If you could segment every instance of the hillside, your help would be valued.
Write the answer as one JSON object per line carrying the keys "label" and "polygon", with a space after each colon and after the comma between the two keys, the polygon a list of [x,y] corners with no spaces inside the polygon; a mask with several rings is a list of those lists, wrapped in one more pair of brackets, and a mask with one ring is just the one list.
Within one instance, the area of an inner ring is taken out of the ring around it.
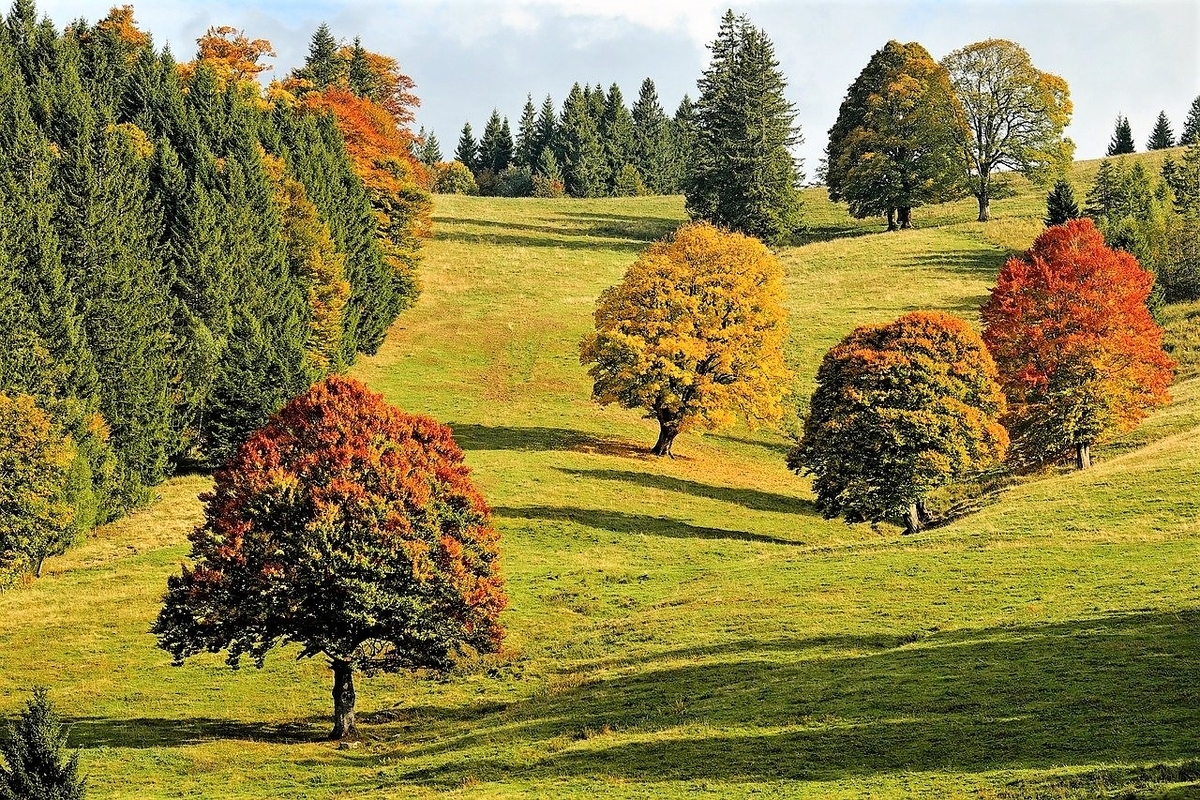
{"label": "hillside", "polygon": [[[161,500],[47,564],[47,578],[0,596],[0,710],[12,714],[34,683],[45,682],[68,718],[94,797],[220,797],[479,796],[871,796],[1087,797],[1106,792],[1177,798],[1200,789],[1200,572],[1200,307],[1169,309],[1170,333],[1181,367],[1174,403],[1130,436],[1098,449],[1092,472],[1050,474],[990,496],[977,513],[917,536],[823,520],[814,512],[807,483],[784,468],[785,434],[741,429],[718,435],[681,437],[669,462],[646,456],[656,431],[635,413],[595,407],[576,352],[600,290],[616,282],[638,251],[683,220],[683,199],[519,200],[441,196],[422,269],[423,295],[392,329],[381,351],[352,371],[398,405],[450,422],[502,531],[511,602],[506,653],[443,679],[383,677],[359,682],[359,709],[368,740],[354,750],[327,744],[330,684],[326,665],[274,653],[264,669],[231,673],[215,655],[175,670],[147,632],[169,574],[179,566],[207,479],[182,476],[160,487]],[[993,223],[975,223],[972,200],[915,212],[913,231],[885,235],[876,221],[854,221],[816,190],[808,191],[809,243],[785,250],[796,404],[810,392],[820,355],[854,326],[920,308],[945,309],[972,319],[1007,254],[1026,248],[1041,227],[1042,192],[1026,187],[1017,197],[995,202]],[[1073,178],[1081,196],[1097,164],[1081,162]]]}

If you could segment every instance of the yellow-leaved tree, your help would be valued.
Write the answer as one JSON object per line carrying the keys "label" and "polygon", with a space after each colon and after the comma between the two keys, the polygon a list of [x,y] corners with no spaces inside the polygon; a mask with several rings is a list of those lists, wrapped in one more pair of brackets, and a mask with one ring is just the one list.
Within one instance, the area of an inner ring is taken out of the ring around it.
{"label": "yellow-leaved tree", "polygon": [[671,237],[648,248],[627,271],[622,282],[601,294],[595,314],[596,331],[583,339],[580,358],[594,380],[593,397],[603,405],[617,403],[629,409],[640,408],[659,423],[660,434],[652,452],[668,457],[677,434],[688,429],[710,430],[730,426],[739,415],[751,424],[777,421],[782,415],[782,397],[792,378],[782,355],[786,333],[781,264],[758,239],[720,230],[709,224],[688,224],[677,230]]}

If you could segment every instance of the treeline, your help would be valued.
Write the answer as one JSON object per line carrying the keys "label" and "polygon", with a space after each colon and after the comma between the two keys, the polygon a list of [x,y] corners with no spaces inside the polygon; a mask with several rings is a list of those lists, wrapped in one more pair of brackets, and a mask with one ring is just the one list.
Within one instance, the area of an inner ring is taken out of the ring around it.
{"label": "treeline", "polygon": [[[1191,104],[1182,129],[1177,140],[1165,110],[1160,111],[1146,144],[1147,151],[1157,150],[1190,145],[1200,141],[1200,95]],[[1108,157],[1134,153],[1136,149],[1131,125],[1127,116],[1120,114],[1116,120],[1113,134],[1106,152]]]}
{"label": "treeline", "polygon": [[179,466],[218,464],[287,400],[378,347],[393,319],[416,297],[415,261],[429,217],[428,177],[409,153],[412,85],[391,59],[336,43],[324,27],[316,33],[306,66],[264,90],[256,80],[272,47],[230,28],[214,28],[201,38],[195,59],[182,65],[135,26],[131,7],[118,8],[94,25],[79,21],[60,32],[48,19],[39,21],[33,0],[18,0],[0,27],[0,450],[6,453],[0,483],[0,561],[37,571],[41,561],[86,530],[148,500],[150,488]]}
{"label": "treeline", "polygon": [[[601,85],[573,85],[560,111],[556,111],[553,99],[548,94],[538,110],[529,94],[514,135],[509,120],[494,109],[477,139],[470,121],[463,126],[451,163],[445,163],[440,144],[433,132],[424,137],[417,151],[422,162],[439,175],[434,187],[439,192],[510,196],[575,197],[625,196],[682,192],[686,159],[695,142],[696,117],[692,101],[685,95],[672,117],[667,117],[652,79],[646,77],[631,108],[627,106],[621,89],[615,82],[606,92]],[[470,181],[461,169],[453,167],[454,161],[470,170]]]}

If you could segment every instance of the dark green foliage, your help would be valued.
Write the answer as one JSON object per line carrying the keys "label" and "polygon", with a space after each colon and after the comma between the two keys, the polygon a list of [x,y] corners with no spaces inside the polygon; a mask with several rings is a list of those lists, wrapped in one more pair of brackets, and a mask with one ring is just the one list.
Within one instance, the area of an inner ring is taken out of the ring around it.
{"label": "dark green foliage", "polygon": [[506,197],[527,197],[534,195],[534,177],[530,168],[526,166],[510,166],[498,175],[498,195]]}
{"label": "dark green foliage", "polygon": [[592,102],[577,83],[573,87],[565,102],[559,132],[563,152],[565,187],[568,194],[575,197],[596,197],[604,194],[606,166],[603,146],[600,140],[593,113]]}
{"label": "dark green foliage", "polygon": [[463,164],[473,171],[477,170],[480,166],[480,149],[475,140],[470,123],[466,122],[463,126],[453,159]]}
{"label": "dark green foliage", "polygon": [[1073,188],[1067,179],[1059,179],[1047,197],[1047,215],[1044,221],[1047,227],[1062,224],[1068,220],[1079,218],[1080,210],[1074,196]]}
{"label": "dark green foliage", "polygon": [[537,126],[537,112],[533,104],[531,95],[527,95],[527,99],[520,118],[513,156],[514,166],[532,169],[535,165],[540,150]]}
{"label": "dark green foliage", "polygon": [[1153,130],[1147,144],[1147,150],[1155,150],[1171,148],[1175,146],[1175,138],[1168,119],[1164,111],[1160,111]]}
{"label": "dark green foliage", "polygon": [[670,127],[671,132],[670,137],[671,146],[667,190],[670,194],[683,191],[689,164],[694,156],[698,135],[698,126],[695,107],[689,96],[685,94],[677,108]]}
{"label": "dark green foliage", "polygon": [[785,97],[786,84],[769,38],[746,18],[726,13],[713,46],[711,62],[699,81],[701,95],[697,105],[698,134],[697,145],[685,186],[688,213],[693,217],[776,244],[787,241],[801,226],[799,186],[802,177],[790,149],[802,140],[795,124],[796,108]]}
{"label": "dark green foliage", "polygon": [[1179,145],[1191,145],[1200,141],[1200,96],[1197,96],[1193,101],[1189,109],[1179,140]]}
{"label": "dark green foliage", "polygon": [[616,185],[623,168],[631,159],[634,146],[634,123],[629,111],[624,102],[623,95],[618,85],[614,83],[610,88],[607,95],[603,96],[604,105],[599,127],[599,134],[604,150],[606,166],[606,181],[610,194],[617,194]]}
{"label": "dark green foliage", "polygon": [[438,164],[443,162],[443,156],[436,135],[431,131],[425,136],[422,128],[422,133],[417,137],[423,140],[420,149],[419,159],[427,168],[432,169]]}
{"label": "dark green foliage", "polygon": [[345,71],[344,59],[339,54],[338,43],[333,37],[327,24],[322,22],[313,35],[305,65],[298,73],[299,77],[309,81],[320,91],[336,83]]}
{"label": "dark green foliage", "polygon": [[633,145],[630,160],[644,180],[648,191],[655,194],[666,194],[674,191],[676,185],[672,175],[672,148],[671,125],[660,103],[655,85],[651,78],[646,78],[641,85],[638,98],[632,109],[633,133]]}
{"label": "dark green foliage", "polygon": [[0,753],[4,763],[0,765],[0,800],[82,800],[86,790],[85,780],[78,776],[78,753],[66,757],[64,751],[67,733],[61,717],[51,704],[46,688],[36,687],[14,726],[10,726],[7,737],[0,741]]}
{"label": "dark green foliage", "polygon": [[348,80],[350,90],[356,95],[376,101],[380,100],[379,83],[378,78],[370,66],[366,51],[362,46],[359,38],[354,38],[348,69]]}
{"label": "dark green foliage", "polygon": [[550,95],[546,95],[537,117],[533,147],[539,158],[545,148],[553,148],[556,158],[561,158],[561,148],[558,135],[558,120],[553,101]]}
{"label": "dark green foliage", "polygon": [[513,143],[507,119],[502,119],[498,111],[494,109],[485,127],[478,149],[478,157],[475,167],[477,172],[488,171],[497,176],[511,164],[513,151]]}
{"label": "dark green foliage", "polygon": [[640,196],[647,194],[647,188],[637,168],[631,164],[625,163],[618,172],[614,181],[613,195],[620,197]]}
{"label": "dark green foliage", "polygon": [[1135,153],[1135,147],[1129,119],[1123,115],[1119,115],[1116,121],[1113,135],[1107,150],[1107,156],[1112,156]]}

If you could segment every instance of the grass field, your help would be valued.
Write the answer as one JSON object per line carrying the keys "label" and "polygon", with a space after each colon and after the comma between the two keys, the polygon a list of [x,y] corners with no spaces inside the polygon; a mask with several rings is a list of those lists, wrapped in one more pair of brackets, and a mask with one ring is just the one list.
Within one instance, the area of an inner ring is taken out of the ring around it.
{"label": "grass field", "polygon": [[[552,796],[557,797],[1191,797],[1200,787],[1200,305],[1166,312],[1180,369],[1174,403],[1132,434],[1097,450],[1098,467],[1085,474],[1054,472],[985,498],[977,512],[920,535],[822,520],[814,511],[807,481],[786,471],[786,432],[737,429],[718,435],[680,437],[675,461],[647,457],[656,430],[636,413],[593,406],[576,351],[600,291],[617,280],[639,250],[683,220],[682,198],[555,201],[438,197],[419,304],[400,319],[380,353],[353,370],[393,402],[451,423],[502,530],[511,604],[505,653],[446,676],[392,676],[359,681],[359,709],[367,740],[353,750],[328,744],[331,678],[326,665],[277,651],[262,670],[229,671],[217,656],[174,669],[148,633],[169,574],[178,567],[207,479],[183,476],[161,487],[161,500],[47,564],[46,578],[0,596],[0,711],[13,714],[33,684],[47,684],[70,724],[94,797]],[[920,308],[948,309],[971,320],[1007,254],[1027,247],[1040,228],[1043,194],[1028,188],[994,204],[995,221],[976,224],[971,201],[915,212],[917,230],[885,235],[876,221],[855,221],[810,190],[808,243],[785,251],[796,406],[810,392],[820,355],[854,326]],[[1076,166],[1080,194],[1097,164]]]}

